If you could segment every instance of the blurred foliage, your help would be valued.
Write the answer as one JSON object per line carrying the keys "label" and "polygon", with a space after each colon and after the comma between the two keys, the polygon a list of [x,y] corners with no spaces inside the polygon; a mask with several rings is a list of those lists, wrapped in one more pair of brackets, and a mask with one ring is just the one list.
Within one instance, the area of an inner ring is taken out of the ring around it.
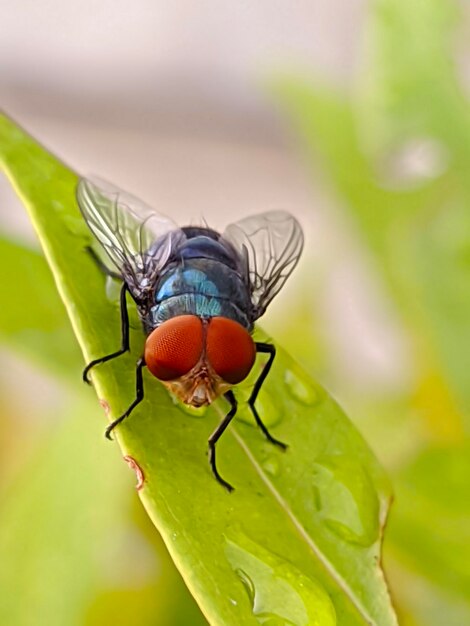
{"label": "blurred foliage", "polygon": [[0,285],[10,284],[22,287],[15,290],[15,306],[4,305],[0,309],[0,327],[3,341],[41,365],[46,365],[57,372],[70,375],[81,368],[82,359],[62,302],[52,279],[52,275],[46,261],[40,254],[4,237],[0,237],[1,262],[0,267]]}
{"label": "blurred foliage", "polygon": [[[0,598],[0,623],[21,626],[36,624],[63,625],[133,624],[137,626],[179,623],[184,605],[193,609],[186,613],[194,624],[204,623],[181,582],[163,548],[145,532],[145,517],[139,515],[128,496],[130,483],[125,466],[117,466],[118,456],[106,450],[99,421],[90,419],[95,413],[92,407],[74,394],[70,394],[73,407],[57,426],[42,436],[29,458],[23,459],[21,468],[0,495],[2,513],[0,525],[0,583],[2,590]],[[21,603],[17,598],[21,590]]]}
{"label": "blurred foliage", "polygon": [[[25,419],[18,419],[16,403],[3,404],[0,420],[0,530],[0,623],[24,626],[35,624],[96,626],[108,623],[119,625],[159,626],[206,623],[176,570],[160,538],[140,506],[131,485],[134,480],[115,449],[103,439],[102,412],[87,400],[80,379],[82,362],[71,327],[46,262],[41,254],[0,237],[0,271],[7,273],[11,284],[21,285],[10,305],[0,308],[0,329],[2,341],[61,378],[66,389],[66,403],[53,409],[61,415],[42,417],[38,411]],[[22,601],[17,601],[21,589]]]}
{"label": "blurred foliage", "polygon": [[[348,96],[318,82],[290,77],[276,82],[275,89],[303,144],[314,178],[320,169],[353,227],[353,234],[379,284],[383,285],[409,342],[412,374],[410,388],[381,398],[373,388],[353,399],[357,421],[393,475],[395,501],[385,540],[385,568],[402,626],[461,626],[470,622],[470,503],[468,498],[470,406],[467,359],[470,334],[470,108],[455,59],[461,18],[459,3],[450,1],[377,0],[371,3],[362,62],[355,87]],[[0,583],[3,589],[28,589],[23,606],[4,594],[0,600],[0,622],[29,625],[32,614],[50,624],[195,624],[204,622],[145,517],[125,495],[128,478],[101,444],[100,421],[76,419],[96,413],[83,399],[84,392],[69,391],[71,407],[58,427],[49,425],[34,444],[25,443],[25,427],[16,436],[17,418],[8,406],[3,408],[1,432],[4,448],[29,451],[16,471],[0,466],[3,475],[14,476],[0,491]],[[19,248],[5,240],[0,243],[0,267],[19,284],[26,275],[39,311],[33,322],[25,316],[30,290],[17,290],[18,310],[1,307],[0,324],[7,344],[67,375],[78,367],[79,359],[44,262],[31,252],[15,263]],[[296,332],[297,324],[285,329],[280,339],[296,353],[296,345],[313,372],[326,344],[314,337],[315,352],[312,358],[305,335]],[[249,568],[254,564],[229,541],[228,556]],[[338,492],[333,492],[328,513],[333,524],[339,520]],[[54,598],[42,575],[44,563],[59,592]],[[77,490],[76,502],[67,502],[61,496],[70,486]],[[122,560],[129,575],[113,571],[116,557]],[[357,473],[355,468],[342,467],[344,480]],[[371,516],[362,519],[362,530],[371,528]],[[100,502],[99,510],[92,513],[87,502]],[[306,305],[298,320],[312,318]],[[52,538],[52,549],[44,553],[45,538]],[[77,473],[64,470],[70,459]],[[360,480],[349,488],[365,491]],[[269,567],[257,572],[269,579]],[[51,598],[49,608],[42,604],[43,597]],[[315,595],[319,590],[309,587],[306,593]],[[0,464],[12,457],[0,454]],[[329,278],[317,277],[319,286]]]}
{"label": "blurred foliage", "polygon": [[[396,450],[389,467],[393,471],[396,497],[385,541],[385,562],[402,625],[427,626],[470,623],[470,557],[469,552],[470,502],[467,496],[470,477],[469,461],[470,395],[468,356],[470,341],[470,109],[455,56],[461,13],[456,2],[408,2],[404,0],[373,1],[357,88],[350,96],[302,79],[286,78],[275,82],[275,90],[299,135],[315,176],[320,167],[356,230],[357,241],[368,251],[371,270],[386,287],[410,343],[413,378],[411,389],[400,397],[372,399],[375,414],[374,445],[381,459],[390,458],[389,446],[397,445],[392,430],[406,432],[402,439],[405,455]],[[371,397],[356,397],[356,414],[371,412]]]}

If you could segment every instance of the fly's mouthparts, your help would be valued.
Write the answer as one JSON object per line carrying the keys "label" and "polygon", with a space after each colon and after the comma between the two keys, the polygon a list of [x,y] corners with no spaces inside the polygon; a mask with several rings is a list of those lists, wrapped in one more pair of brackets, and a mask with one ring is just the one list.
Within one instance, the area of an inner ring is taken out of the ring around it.
{"label": "fly's mouthparts", "polygon": [[191,394],[190,402],[192,406],[199,407],[210,404],[214,398],[214,393],[210,376],[205,367],[197,376]]}
{"label": "fly's mouthparts", "polygon": [[191,404],[195,407],[199,407],[210,404],[210,399],[209,399],[206,387],[202,382],[196,388],[193,393],[191,400]]}

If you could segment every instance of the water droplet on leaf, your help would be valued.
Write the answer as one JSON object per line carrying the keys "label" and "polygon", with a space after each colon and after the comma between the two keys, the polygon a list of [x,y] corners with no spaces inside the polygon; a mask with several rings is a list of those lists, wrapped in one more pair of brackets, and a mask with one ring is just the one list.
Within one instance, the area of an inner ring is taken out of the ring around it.
{"label": "water droplet on leaf", "polygon": [[208,408],[207,406],[197,407],[190,406],[178,401],[177,402],[178,406],[183,412],[192,417],[197,418],[203,418]]}
{"label": "water droplet on leaf", "polygon": [[111,276],[106,276],[105,287],[105,291],[107,299],[117,308],[120,308],[120,295],[122,284]]}
{"label": "water droplet on leaf", "polygon": [[399,145],[395,146],[386,154],[379,158],[379,175],[385,185],[397,189],[413,188],[441,175],[445,172],[449,163],[449,154],[444,145],[433,138],[424,136],[420,137],[409,137]]}
{"label": "water droplet on leaf", "polygon": [[315,404],[321,399],[318,391],[315,387],[300,370],[296,371],[293,369],[289,369],[285,371],[284,380],[289,391],[294,398],[304,404],[309,405]]}
{"label": "water droplet on leaf", "polygon": [[[269,428],[280,422],[282,418],[282,406],[280,402],[276,403],[274,399],[265,388],[262,388],[255,403],[256,408],[260,417],[267,428]],[[256,428],[258,428],[250,408],[247,403],[248,397],[245,390],[244,394],[238,393],[239,403],[239,407],[236,418]]]}
{"label": "water droplet on leaf", "polygon": [[345,455],[332,455],[320,458],[314,465],[314,504],[323,519],[326,526],[338,536],[348,542],[366,547],[377,541],[379,533],[379,502],[377,493],[370,477],[361,464]]}
{"label": "water droplet on leaf", "polygon": [[169,392],[170,397],[174,405],[180,409],[183,412],[192,417],[197,418],[203,418],[208,408],[207,406],[197,407],[190,406],[185,404],[178,399],[175,395]]}
{"label": "water droplet on leaf", "polygon": [[[76,215],[63,214],[61,217],[61,223],[65,226],[68,231],[76,237],[80,237],[85,240],[89,240],[90,234],[86,224],[83,219],[80,215],[74,216]],[[60,203],[56,203],[54,207],[59,212],[63,212],[63,208]]]}
{"label": "water droplet on leaf", "polygon": [[273,455],[269,455],[262,463],[262,467],[267,474],[273,477],[279,475],[280,471],[280,463],[279,458]]}
{"label": "water droplet on leaf", "polygon": [[305,575],[291,563],[249,539],[243,532],[237,531],[237,541],[226,538],[226,555],[232,567],[243,585],[254,616],[261,625],[268,626],[336,626],[336,612],[330,597],[322,586],[314,579]]}

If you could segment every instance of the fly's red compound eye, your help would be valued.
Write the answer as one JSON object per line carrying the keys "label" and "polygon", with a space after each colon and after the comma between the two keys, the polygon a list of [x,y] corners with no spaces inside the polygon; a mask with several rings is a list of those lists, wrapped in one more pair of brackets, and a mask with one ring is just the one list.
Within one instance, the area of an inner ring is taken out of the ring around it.
{"label": "fly's red compound eye", "polygon": [[181,315],[168,320],[155,329],[147,338],[145,348],[145,361],[148,368],[155,377],[163,381],[174,380],[186,374],[199,362],[203,349],[203,329],[201,320],[197,316],[189,315]]}
{"label": "fly's red compound eye", "polygon": [[206,354],[209,361],[215,371],[222,379],[231,384],[236,384],[242,381],[249,373],[254,363],[256,354],[255,345],[248,331],[241,325],[233,320],[222,317],[215,317],[210,320],[207,331],[206,344]]}

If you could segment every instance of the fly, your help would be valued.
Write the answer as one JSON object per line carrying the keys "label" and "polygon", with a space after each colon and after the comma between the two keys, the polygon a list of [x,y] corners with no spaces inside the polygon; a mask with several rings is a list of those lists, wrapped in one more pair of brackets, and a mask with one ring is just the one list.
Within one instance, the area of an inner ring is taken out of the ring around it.
{"label": "fly", "polygon": [[256,408],[256,399],[274,361],[276,350],[272,344],[254,341],[252,335],[255,321],[262,316],[297,264],[303,248],[303,233],[298,221],[286,211],[274,211],[248,217],[229,225],[222,234],[208,227],[179,227],[170,219],[157,213],[137,199],[107,183],[83,178],[78,183],[77,200],[85,221],[115,267],[111,270],[94,255],[105,272],[123,281],[120,296],[121,326],[121,349],[93,360],[84,368],[83,377],[87,383],[91,368],[129,352],[129,321],[126,296],[128,292],[136,304],[146,337],[144,350],[136,365],[136,397],[124,413],[112,422],[106,430],[107,438],[144,398],[143,373],[144,366],[185,404],[196,407],[207,405],[223,394],[231,408],[208,440],[210,466],[217,481],[230,491],[234,488],[219,475],[216,463],[216,444],[237,412],[237,400],[232,388],[245,379],[253,367],[257,353],[267,354],[268,358],[253,387],[248,403],[256,423],[269,441],[283,449],[287,446],[270,435]]}

